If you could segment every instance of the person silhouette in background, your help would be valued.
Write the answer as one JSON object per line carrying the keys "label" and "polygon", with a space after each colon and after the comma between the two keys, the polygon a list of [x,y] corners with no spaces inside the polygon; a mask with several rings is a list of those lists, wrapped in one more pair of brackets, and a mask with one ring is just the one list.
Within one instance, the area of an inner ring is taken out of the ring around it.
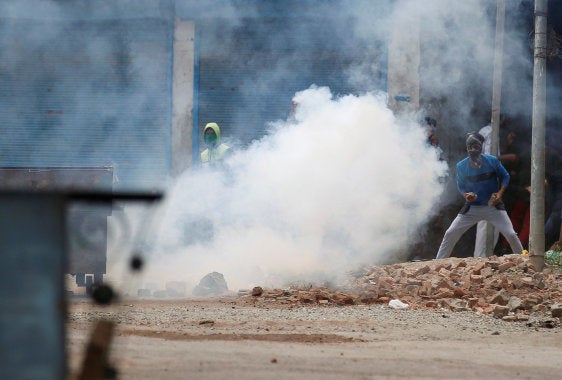
{"label": "person silhouette in background", "polygon": [[546,247],[550,247],[554,243],[560,239],[560,230],[562,214],[562,157],[558,151],[552,146],[547,146],[546,153],[545,174],[547,194],[547,216],[545,226],[545,241]]}
{"label": "person silhouette in background", "polygon": [[434,133],[429,136],[427,141],[429,145],[435,148],[439,161],[446,161],[446,157],[443,150],[440,145],[440,142],[438,136]]}
{"label": "person silhouette in background", "polygon": [[[200,157],[201,163],[204,168],[215,170],[222,173],[227,184],[232,180],[227,166],[223,164],[225,159],[230,155],[232,151],[231,147],[221,142],[221,132],[217,123],[211,122],[205,125],[203,137],[206,149],[201,152]],[[199,244],[205,244],[212,241],[215,235],[215,226],[213,221],[208,215],[197,215],[187,214],[183,222],[183,226],[184,231],[182,243],[186,245]]]}
{"label": "person silhouette in background", "polygon": [[502,203],[502,197],[509,183],[510,178],[509,174],[498,159],[494,156],[482,153],[482,148],[485,138],[477,132],[472,132],[467,135],[466,144],[468,156],[456,164],[456,180],[458,190],[465,200],[465,204],[445,233],[437,254],[436,258],[441,259],[449,257],[454,247],[463,234],[471,227],[483,219],[490,222],[508,241],[514,253],[523,253],[523,248]]}
{"label": "person silhouette in background", "polygon": [[434,118],[427,116],[424,119],[425,123],[426,135],[429,137],[433,135],[436,135],[437,129],[437,122]]}
{"label": "person silhouette in background", "polygon": [[[510,175],[510,185],[508,190],[504,195],[505,206],[514,227],[524,248],[528,248],[530,228],[530,195],[531,173],[531,158],[528,144],[524,143],[517,144],[517,140],[522,140],[513,126],[500,131],[500,147],[501,153],[498,157]],[[508,242],[502,239],[499,249],[495,255],[502,255],[510,252]],[[520,127],[516,130],[522,130]]]}
{"label": "person silhouette in background", "polygon": [[209,165],[213,166],[226,158],[232,151],[231,147],[221,142],[221,132],[217,123],[211,122],[206,124],[203,135],[205,144],[207,148],[201,152],[201,162],[204,166]]}

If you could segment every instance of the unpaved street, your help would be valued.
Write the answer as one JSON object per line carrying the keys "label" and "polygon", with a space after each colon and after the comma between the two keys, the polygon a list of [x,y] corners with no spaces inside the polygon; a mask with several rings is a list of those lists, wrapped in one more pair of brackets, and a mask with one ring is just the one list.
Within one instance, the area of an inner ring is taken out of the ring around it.
{"label": "unpaved street", "polygon": [[374,379],[380,378],[531,379],[559,379],[562,372],[562,336],[560,327],[533,315],[526,321],[511,322],[469,311],[455,312],[443,309],[395,310],[383,304],[342,306],[264,305],[254,306],[240,301],[238,296],[204,300],[124,300],[110,307],[95,306],[87,299],[72,299],[69,306],[68,345],[71,374],[77,374],[90,332],[97,320],[104,318],[115,321],[117,326],[109,361],[118,371],[120,379]]}

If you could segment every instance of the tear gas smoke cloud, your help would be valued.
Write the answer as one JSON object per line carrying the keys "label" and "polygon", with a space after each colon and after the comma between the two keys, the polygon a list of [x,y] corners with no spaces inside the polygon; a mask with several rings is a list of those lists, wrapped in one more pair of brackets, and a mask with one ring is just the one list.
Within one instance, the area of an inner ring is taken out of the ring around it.
{"label": "tear gas smoke cloud", "polygon": [[384,97],[372,94],[361,96],[348,95],[334,100],[329,89],[314,87],[296,94],[294,100],[299,104],[294,120],[276,123],[276,132],[233,156],[226,171],[200,171],[185,174],[168,193],[165,218],[158,221],[159,245],[155,247],[146,277],[196,279],[211,271],[222,272],[233,288],[288,279],[332,279],[361,263],[380,262],[399,257],[414,232],[426,220],[442,190],[437,178],[446,171],[446,165],[437,159],[435,150],[426,144],[424,130],[418,125],[398,121],[386,107]]}
{"label": "tear gas smoke cloud", "polygon": [[[147,274],[148,279],[188,279],[195,282],[203,275],[214,270],[224,273],[232,288],[265,283],[275,278],[330,279],[358,263],[381,262],[404,255],[407,244],[417,238],[416,231],[435,211],[435,203],[443,191],[436,178],[446,169],[435,158],[435,152],[424,144],[425,137],[418,126],[394,118],[379,95],[344,96],[333,100],[327,88],[312,88],[295,95],[299,108],[294,120],[276,123],[274,133],[235,155],[230,163],[228,179],[216,173],[190,173],[179,179],[169,194],[167,213],[159,231],[159,242]],[[393,3],[392,15],[380,9],[380,3],[364,1],[353,2],[354,7],[323,6],[322,10],[327,17],[338,12],[349,12],[341,26],[333,28],[346,35],[348,41],[368,41],[367,46],[386,45],[388,25],[408,33],[412,22],[420,22],[422,65],[420,69],[420,84],[428,100],[441,100],[441,105],[424,104],[430,111],[443,112],[439,126],[447,128],[451,137],[479,128],[486,119],[474,121],[475,110],[486,115],[491,103],[492,71],[495,25],[495,1],[450,2],[438,0],[424,2],[405,0]],[[505,78],[519,78],[507,82],[503,93],[512,112],[525,112],[525,97],[520,94],[529,87],[526,30],[507,24],[504,45]],[[347,71],[348,79],[359,92],[380,88],[380,82],[371,73],[380,73],[380,62],[365,59],[354,61]],[[262,91],[269,91],[278,82],[291,77],[291,55],[277,61],[276,66],[258,78]],[[295,32],[303,45],[315,31],[300,27]],[[520,2],[510,2],[508,9],[516,10]],[[290,40],[290,36],[282,35],[279,42]]]}
{"label": "tear gas smoke cloud", "polygon": [[[300,106],[294,119],[275,124],[270,135],[242,150],[238,150],[230,162],[228,176],[206,172],[192,172],[178,179],[167,195],[157,241],[148,268],[147,279],[174,280],[192,278],[194,282],[209,271],[223,271],[232,287],[260,281],[270,274],[289,276],[317,273],[336,274],[357,263],[384,260],[400,253],[417,229],[435,211],[434,204],[442,190],[436,179],[444,168],[435,158],[435,152],[425,144],[425,137],[419,126],[396,118],[386,109],[383,97],[372,92],[385,87],[385,52],[390,27],[410,34],[411,22],[420,22],[420,89],[424,95],[421,113],[430,112],[453,139],[489,120],[495,25],[495,0],[456,1],[434,0],[345,1],[291,3],[299,10],[310,9],[299,18],[318,21],[309,27],[306,22],[295,22],[295,28],[281,28],[268,36],[269,48],[275,50],[292,43],[292,52],[269,62],[271,67],[240,89],[242,99],[246,91],[260,91],[261,100],[274,99],[280,83],[293,79],[293,60],[299,57],[299,52],[313,44],[329,46],[329,50],[351,59],[345,75],[355,93],[332,99],[328,88],[311,88],[294,95]],[[81,48],[77,68],[88,66],[92,73],[76,91],[76,104],[64,106],[90,112],[105,112],[105,129],[93,137],[84,131],[72,149],[88,148],[97,165],[100,158],[94,154],[105,144],[130,144],[148,149],[163,148],[151,136],[131,133],[130,125],[142,124],[144,115],[163,115],[167,110],[153,106],[166,97],[146,93],[145,78],[166,77],[165,66],[150,59],[156,54],[166,55],[165,46],[148,44],[157,50],[147,52],[138,42],[139,35],[120,34],[118,39],[108,31],[93,29],[83,35],[93,37]],[[139,1],[98,2],[104,7],[94,7],[93,2],[27,1],[1,1],[0,8],[3,18],[15,20],[41,20],[32,27],[15,30],[5,27],[1,37],[5,41],[22,41],[20,62],[30,61],[28,52],[38,49],[50,53],[50,44],[65,36],[74,36],[59,25],[80,26],[72,20],[104,20],[170,17],[168,6],[173,4],[174,16],[186,20],[192,17],[208,20],[217,37],[201,51],[227,53],[238,46],[228,37],[237,27],[262,21],[259,0],[254,13],[245,2]],[[530,70],[528,30],[508,20],[505,33],[503,107],[513,112],[530,113]],[[125,73],[114,73],[114,80],[126,80],[117,90],[125,92],[127,113],[110,107],[93,108],[82,100],[96,95],[100,99],[111,99],[103,84],[104,62],[118,53],[129,62]],[[163,155],[157,163],[153,156],[122,170],[132,178],[160,173],[165,165]],[[29,153],[48,146],[50,140],[39,135]],[[514,19],[521,1],[508,1],[507,13]],[[64,142],[72,128],[61,128],[58,135],[47,135]],[[237,139],[237,116],[225,137]],[[19,60],[4,64],[6,71],[18,73]],[[155,21],[162,41],[166,39],[168,29]],[[237,114],[242,115],[250,108],[240,103]],[[480,113],[489,118],[475,122],[474,115]],[[42,77],[28,78],[29,83],[41,82]],[[446,151],[452,144],[442,138]],[[64,52],[70,57],[78,49]],[[64,80],[53,76],[53,83]]]}
{"label": "tear gas smoke cloud", "polygon": [[[420,76],[420,87],[426,99],[424,107],[435,113],[442,113],[440,117],[449,128],[454,128],[460,133],[478,129],[491,120],[492,81],[496,26],[496,1],[482,0],[451,3],[445,0],[434,0],[429,2],[403,1],[394,10],[393,16],[398,26],[414,22],[420,23],[420,49],[421,53]],[[532,76],[532,55],[528,36],[531,26],[525,24],[525,18],[532,14],[523,5],[526,1],[507,1],[506,6],[503,40],[502,93],[502,105],[501,112],[512,115],[531,115]]]}

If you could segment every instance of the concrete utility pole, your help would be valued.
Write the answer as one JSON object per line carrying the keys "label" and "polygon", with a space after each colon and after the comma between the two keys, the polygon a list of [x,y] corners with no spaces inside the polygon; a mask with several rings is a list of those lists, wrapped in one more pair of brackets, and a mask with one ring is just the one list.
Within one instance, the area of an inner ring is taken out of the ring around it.
{"label": "concrete utility pole", "polygon": [[195,54],[195,22],[176,19],[174,23],[173,58],[172,106],[171,145],[171,173],[174,178],[195,164],[192,159],[193,155],[192,149],[194,145],[193,132],[197,130],[197,125],[194,125],[194,86]]}
{"label": "concrete utility pole", "polygon": [[[419,110],[420,98],[420,78],[419,74],[420,60],[420,25],[419,16],[415,14],[413,15],[402,12],[393,12],[391,26],[389,32],[387,74],[387,82],[388,104],[390,109],[397,115],[412,115]],[[395,5],[395,9],[399,9],[407,1],[403,0],[398,0]],[[403,28],[405,24],[409,28]]]}
{"label": "concrete utility pole", "polygon": [[504,30],[505,10],[505,0],[497,0],[496,28],[493,70],[493,83],[492,102],[491,123],[492,131],[490,136],[491,148],[491,154],[498,156],[499,132],[499,128],[501,104],[502,72]]}
{"label": "concrete utility pole", "polygon": [[[491,124],[492,131],[490,137],[490,153],[496,156],[500,153],[498,152],[499,134],[499,130],[501,103],[502,73],[503,49],[505,10],[505,0],[497,0],[496,28],[494,54],[493,71],[493,84],[492,101]],[[486,250],[486,256],[492,256],[494,247],[494,228],[491,223],[487,223]]]}
{"label": "concrete utility pole", "polygon": [[546,91],[546,67],[547,45],[547,0],[535,0],[535,19],[534,52],[533,93],[532,136],[531,196],[530,203],[530,248],[531,260],[539,272],[544,268],[545,236],[544,232],[545,196],[544,182],[545,178],[545,139]]}

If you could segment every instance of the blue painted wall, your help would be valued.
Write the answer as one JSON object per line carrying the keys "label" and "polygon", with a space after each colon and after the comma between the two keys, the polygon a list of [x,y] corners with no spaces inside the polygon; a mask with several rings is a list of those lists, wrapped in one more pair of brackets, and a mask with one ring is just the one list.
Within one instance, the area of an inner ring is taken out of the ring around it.
{"label": "blue painted wall", "polygon": [[[215,0],[209,2],[161,0],[102,0],[63,2],[40,0],[21,0],[2,10],[0,23],[0,167],[114,166],[117,189],[141,189],[159,187],[168,174],[170,167],[172,44],[174,18],[194,20],[197,27],[194,114],[194,157],[198,157],[202,128],[209,121],[219,122],[226,138],[243,147],[267,133],[268,122],[288,117],[293,94],[312,85],[329,86],[335,94],[356,93],[366,88],[386,89],[386,43],[379,41],[369,44],[350,37],[349,26],[354,20],[345,12],[337,14],[346,1],[240,1]],[[378,62],[378,70],[371,83],[359,87],[348,80],[348,69],[367,60]]]}
{"label": "blue painted wall", "polygon": [[0,167],[114,166],[118,188],[150,187],[168,171],[171,78],[170,47],[166,42],[172,38],[172,21],[152,18],[121,20],[85,20],[77,21],[55,20],[0,20],[0,29],[11,37],[0,40],[0,125],[2,136],[0,140]]}

